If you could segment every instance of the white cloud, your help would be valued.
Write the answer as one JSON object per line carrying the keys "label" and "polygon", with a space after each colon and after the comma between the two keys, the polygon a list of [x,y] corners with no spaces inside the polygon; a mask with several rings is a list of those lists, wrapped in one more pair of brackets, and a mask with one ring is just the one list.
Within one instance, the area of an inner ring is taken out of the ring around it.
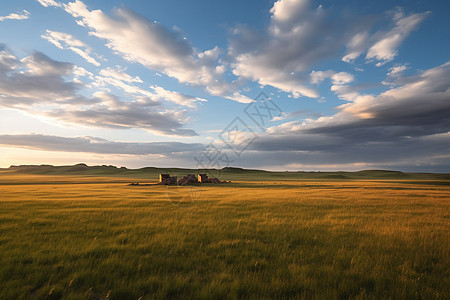
{"label": "white cloud", "polygon": [[58,7],[62,5],[61,4],[53,0],[37,0],[41,5],[45,7],[56,6]]}
{"label": "white cloud", "polygon": [[[447,134],[450,123],[448,116],[450,112],[450,61],[440,66],[424,71],[414,77],[404,78],[405,84],[391,89],[378,95],[371,95],[357,94],[353,101],[339,106],[339,112],[332,116],[325,116],[301,123],[297,121],[288,122],[269,129],[268,132],[281,134],[294,133],[299,137],[306,134],[324,134],[324,140],[328,137],[341,137],[347,139],[350,145],[352,141],[394,141],[398,139],[409,139],[417,137],[423,137],[440,134]],[[290,143],[299,145],[303,147],[301,143],[290,141]],[[295,136],[291,135],[285,139],[290,138],[296,140]],[[349,86],[343,85],[339,87],[344,89]],[[345,142],[340,145],[347,145]]]}
{"label": "white cloud", "polygon": [[429,13],[429,12],[413,14],[409,16],[404,17],[402,12],[398,12],[394,17],[395,23],[395,27],[381,36],[378,41],[369,48],[365,59],[372,60],[378,60],[377,66],[379,66],[394,59],[397,54],[397,49],[403,41],[425,18]]}
{"label": "white cloud", "polygon": [[100,71],[99,75],[95,76],[95,81],[91,84],[95,87],[103,87],[112,86],[118,88],[122,90],[128,94],[133,94],[150,97],[154,95],[153,93],[140,87],[134,84],[138,83],[142,83],[142,80],[137,76],[134,77],[126,73],[124,69],[118,66],[114,69],[109,67]]}
{"label": "white cloud", "polygon": [[272,19],[277,22],[284,23],[295,22],[305,14],[308,13],[309,6],[310,4],[308,0],[277,0],[274,4],[270,11],[272,14]]}
{"label": "white cloud", "polygon": [[395,66],[390,68],[388,73],[386,74],[390,77],[396,77],[402,74],[404,71],[408,69],[408,66],[406,65],[397,65]]}
{"label": "white cloud", "polygon": [[336,73],[336,72],[332,70],[322,71],[315,71],[313,70],[310,74],[310,82],[314,84],[318,84],[324,81],[325,79],[330,78],[333,85],[340,85],[347,84],[353,81],[354,81],[354,77],[352,74],[345,72],[340,72]]}
{"label": "white cloud", "polygon": [[302,124],[298,121],[289,121],[291,122],[286,122],[280,125],[267,128],[266,133],[271,134],[279,134],[292,132],[297,131],[302,129]]}
{"label": "white cloud", "polygon": [[347,62],[352,62],[364,52],[367,48],[366,44],[367,44],[369,36],[368,32],[359,32],[353,36],[347,45],[347,53],[342,59],[342,61]]}
{"label": "white cloud", "polygon": [[312,166],[329,163],[380,166],[391,168],[421,169],[415,163],[430,167],[436,164],[434,169],[444,173],[449,165],[450,120],[448,117],[450,113],[450,61],[442,65],[422,72],[414,76],[402,78],[403,84],[377,95],[358,95],[352,102],[339,106],[337,114],[304,121],[292,121],[270,128],[255,141],[248,150],[253,152],[245,158],[247,163],[252,160],[263,161],[268,165],[278,166],[283,163],[302,162],[306,161]]}
{"label": "white cloud", "polygon": [[206,102],[207,100],[202,98],[185,95],[181,93],[167,90],[159,86],[153,86],[149,87],[155,92],[154,98],[158,99],[159,100],[163,100],[170,101],[179,105],[180,105],[192,108],[196,108],[197,106],[197,102]]}
{"label": "white cloud", "polygon": [[340,99],[348,101],[352,101],[361,95],[351,86],[347,85],[342,85],[336,84],[338,85],[332,85],[330,88],[330,90],[334,92]]}
{"label": "white cloud", "polygon": [[[254,101],[241,93],[240,87],[247,80],[255,81],[262,86],[269,85],[291,94],[295,98],[302,97],[319,98],[319,92],[309,83],[320,83],[320,74],[315,74],[314,78],[308,75],[312,66],[322,60],[339,54],[345,45],[347,50],[342,60],[350,63],[365,52],[367,61],[377,61],[378,66],[394,58],[398,47],[406,37],[425,17],[427,13],[405,16],[400,12],[393,17],[394,27],[390,30],[382,29],[372,34],[371,30],[375,25],[361,18],[336,19],[330,15],[337,15],[333,10],[326,11],[322,6],[314,7],[310,0],[277,0],[270,10],[271,16],[268,28],[261,33],[242,26],[234,28],[227,54],[227,64],[222,60],[223,54],[218,47],[205,51],[200,51],[194,47],[179,29],[169,30],[157,22],[153,22],[136,13],[124,8],[115,9],[114,16],[110,16],[99,10],[91,10],[80,0],[64,4],[53,1],[39,0],[44,5],[61,6],[76,19],[76,23],[87,28],[90,34],[106,41],[106,46],[129,61],[139,63],[153,70],[176,79],[180,82],[204,87],[210,94],[227,98],[240,102],[247,103]],[[224,80],[228,65],[232,67],[232,73],[238,78],[232,82]]]}
{"label": "white cloud", "polygon": [[128,96],[124,99],[111,93],[97,92],[92,97],[82,96],[80,90],[86,86],[78,77],[92,78],[93,74],[84,69],[65,62],[56,61],[37,51],[21,60],[9,52],[5,45],[0,45],[0,107],[17,109],[38,116],[44,116],[62,122],[85,126],[114,128],[123,129],[136,128],[162,135],[189,136],[196,135],[193,130],[185,129],[184,125],[189,121],[185,110],[169,109],[163,106],[154,93],[148,92],[150,96],[136,95],[136,90],[131,90],[135,95]]}
{"label": "white cloud", "polygon": [[53,31],[47,30],[45,35],[40,36],[45,39],[60,49],[69,50],[77,54],[83,58],[88,62],[96,66],[100,66],[99,62],[91,56],[92,51],[90,47],[81,41],[77,39],[71,35],[67,33]]}
{"label": "white cloud", "polygon": [[127,60],[133,62],[137,62],[151,69],[165,74],[176,79],[180,82],[205,87],[207,91],[213,95],[219,96],[246,103],[253,100],[238,93],[238,82],[227,82],[223,77],[226,68],[220,61],[219,56],[221,52],[218,47],[205,51],[199,51],[184,37],[180,31],[170,31],[157,22],[153,22],[138,14],[126,9],[116,9],[114,18],[107,15],[100,10],[89,10],[82,1],[77,1],[62,5],[65,10],[73,16],[78,24],[89,29],[91,35],[107,41],[106,46]]}
{"label": "white cloud", "polygon": [[92,80],[94,79],[94,77],[93,73],[90,72],[83,68],[78,66],[74,66],[73,74],[78,78],[81,77],[86,77]]}
{"label": "white cloud", "polygon": [[269,62],[267,61],[271,59],[270,54],[266,56],[255,56],[251,54],[241,54],[236,59],[236,63],[234,66],[233,74],[240,77],[248,78],[259,83],[263,86],[269,85],[277,88],[281,90],[292,94],[296,98],[303,96],[314,98],[318,97],[318,92],[307,86],[304,81],[294,76],[290,73],[278,69],[278,67],[272,68],[268,66]]}
{"label": "white cloud", "polygon": [[381,29],[374,33],[370,33],[370,28],[373,24],[370,25],[362,23],[361,26],[354,26],[360,30],[352,34],[350,39],[346,44],[346,52],[341,61],[351,63],[365,52],[367,52],[365,57],[367,62],[376,62],[377,67],[393,60],[398,53],[398,48],[406,38],[426,17],[431,12],[417,13],[406,16],[404,15],[403,11],[399,8],[392,16],[389,21],[393,23],[391,30]]}
{"label": "white cloud", "polygon": [[110,77],[115,78],[122,81],[130,83],[134,82],[139,83],[143,83],[142,79],[137,76],[133,77],[128,74],[124,72],[125,70],[119,66],[116,66],[116,69],[109,67],[100,71],[99,74],[106,77]]}
{"label": "white cloud", "polygon": [[335,73],[335,74],[331,76],[332,83],[335,85],[338,85],[347,84],[353,81],[354,80],[354,76],[353,75],[346,72],[338,72],[340,73]]}
{"label": "white cloud", "polygon": [[288,119],[297,118],[306,119],[304,120],[310,119],[314,119],[319,117],[323,115],[322,114],[308,110],[295,110],[297,111],[293,111],[286,113],[284,112],[280,114],[280,116],[275,117],[270,121],[280,121]]}
{"label": "white cloud", "polygon": [[[421,119],[425,120],[437,122],[433,114],[441,114],[450,109],[450,84],[450,61],[440,66],[433,68],[423,72],[417,77],[412,77],[410,82],[398,87],[393,88],[377,96],[363,95],[357,97],[353,103],[345,104],[339,107],[344,112],[349,113],[364,119],[382,116],[395,115],[398,117],[406,118],[407,116],[422,115]],[[416,125],[420,121],[416,119]],[[403,119],[404,123],[407,120]]]}
{"label": "white cloud", "polygon": [[109,67],[100,71],[98,76],[95,77],[95,81],[93,82],[93,86],[98,87],[105,87],[110,85],[120,89],[129,94],[148,97],[156,102],[161,101],[168,101],[183,106],[191,108],[197,108],[196,102],[208,101],[205,99],[187,95],[178,92],[166,90],[162,87],[154,85],[149,87],[153,90],[151,91],[140,87],[136,85],[144,82],[137,76],[132,76],[125,72],[125,69],[117,65],[115,69]]}
{"label": "white cloud", "polygon": [[12,13],[6,16],[0,16],[0,21],[9,20],[22,20],[27,19],[30,17],[30,13],[26,10],[23,10],[22,13]]}
{"label": "white cloud", "polygon": [[336,73],[332,70],[322,71],[315,71],[313,70],[310,74],[310,83],[314,84],[318,84],[322,82],[326,79],[329,78],[335,74]]}
{"label": "white cloud", "polygon": [[[322,60],[336,55],[349,40],[347,32],[352,30],[352,24],[345,20],[337,21],[330,17],[331,13],[325,10],[322,6],[314,7],[310,0],[278,0],[270,11],[272,15],[268,29],[263,32],[258,32],[242,26],[234,29],[229,52],[230,56],[235,57],[233,72],[236,76],[243,77],[255,81],[264,86],[269,85],[288,93],[295,98],[303,96],[313,98],[319,98],[319,94],[315,87],[308,84],[317,84],[334,75],[336,71],[313,71],[309,74],[311,67]],[[352,39],[350,43],[356,49],[364,38],[363,34]],[[338,80],[350,80],[348,76]],[[341,74],[335,76],[345,76]]]}
{"label": "white cloud", "polygon": [[314,98],[319,96],[317,91],[313,88],[308,86],[303,74],[313,63],[325,56],[334,46],[325,46],[320,36],[324,34],[322,26],[326,23],[322,8],[311,9],[308,0],[281,0],[276,2],[270,11],[272,15],[270,24],[266,32],[260,33],[241,26],[234,30],[234,36],[229,51],[230,55],[236,57],[233,66],[233,74],[255,81],[262,85],[269,85],[291,94],[296,98],[303,96]]}
{"label": "white cloud", "polygon": [[356,97],[360,96],[359,95],[358,91],[357,93],[354,88],[348,85],[350,83],[354,81],[354,77],[352,74],[345,72],[334,73],[330,78],[331,78],[332,85],[330,88],[330,90],[337,94],[340,99],[348,101],[353,101]]}

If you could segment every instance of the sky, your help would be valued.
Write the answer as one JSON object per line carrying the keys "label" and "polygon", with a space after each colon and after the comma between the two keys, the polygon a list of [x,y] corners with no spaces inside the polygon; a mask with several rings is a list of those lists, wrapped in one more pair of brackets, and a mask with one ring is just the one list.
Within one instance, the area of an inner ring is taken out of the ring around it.
{"label": "sky", "polygon": [[135,0],[131,1],[101,0],[18,0],[0,2],[0,167],[24,164],[66,164],[112,165],[136,168],[148,166],[163,167],[220,168],[229,166],[284,171],[319,171],[385,169],[415,172],[450,172],[450,1],[439,0],[357,1],[269,0],[229,1]]}

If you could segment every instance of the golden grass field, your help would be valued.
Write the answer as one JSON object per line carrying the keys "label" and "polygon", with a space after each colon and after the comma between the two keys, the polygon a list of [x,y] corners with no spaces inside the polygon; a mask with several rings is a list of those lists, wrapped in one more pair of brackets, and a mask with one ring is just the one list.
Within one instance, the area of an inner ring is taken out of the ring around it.
{"label": "golden grass field", "polygon": [[[237,298],[398,299],[450,299],[450,182],[394,180],[320,180],[241,181],[228,184],[179,187],[151,186],[132,187],[126,185],[136,179],[116,177],[55,176],[0,173],[0,299],[151,299],[158,298],[233,299]],[[140,182],[153,182],[149,179]]]}

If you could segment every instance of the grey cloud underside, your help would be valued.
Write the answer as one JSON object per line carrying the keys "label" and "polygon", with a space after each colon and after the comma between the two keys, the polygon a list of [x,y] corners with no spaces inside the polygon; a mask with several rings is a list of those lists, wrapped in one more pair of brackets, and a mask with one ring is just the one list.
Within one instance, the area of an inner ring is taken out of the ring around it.
{"label": "grey cloud underside", "polygon": [[270,156],[278,153],[277,158],[281,161],[314,164],[354,163],[359,162],[396,165],[416,162],[423,164],[440,164],[441,170],[450,167],[450,62],[422,72],[418,75],[408,78],[402,78],[398,81],[403,83],[377,96],[371,96],[359,95],[355,101],[340,106],[338,113],[331,117],[320,118],[307,124],[274,128],[271,133],[260,136],[250,147],[253,151],[266,152],[265,156],[270,160]]}
{"label": "grey cloud underside", "polygon": [[[417,141],[402,144],[394,143],[377,144],[377,143],[355,146],[343,146],[339,148],[332,146],[328,148],[321,146],[320,151],[310,150],[299,151],[287,150],[261,151],[252,151],[245,154],[245,158],[238,160],[237,165],[245,167],[262,168],[260,167],[279,169],[286,167],[286,169],[305,170],[325,170],[329,169],[342,170],[385,169],[418,172],[449,172],[450,168],[448,143],[448,137],[439,142]],[[297,144],[295,148],[299,148]]]}
{"label": "grey cloud underside", "polygon": [[[341,165],[363,163],[362,168],[367,165],[393,169],[413,171],[422,170],[444,172],[450,167],[450,117],[450,62],[440,66],[424,71],[413,77],[399,79],[400,84],[377,96],[372,96],[367,99],[362,95],[354,101],[341,106],[338,113],[331,117],[323,117],[292,130],[262,134],[251,144],[248,151],[244,153],[241,159],[234,157],[231,151],[224,149],[230,156],[234,164],[247,167],[269,167],[278,168],[284,165],[296,164],[303,165]],[[196,164],[193,159],[203,148],[203,144],[161,143],[118,143],[98,140],[93,138],[64,138],[30,135],[20,136],[0,136],[0,144],[18,147],[57,151],[74,151],[110,154],[165,154],[165,163],[180,162]],[[109,106],[100,106],[91,114],[71,112],[66,117],[95,123],[98,115],[109,115],[101,109],[107,110]],[[302,117],[307,111],[294,111],[290,117]],[[108,124],[121,127],[119,122],[113,118],[108,118]],[[123,121],[130,117],[123,111],[119,119]],[[141,106],[135,103],[129,105],[138,112]],[[371,118],[364,118],[360,115],[369,114]],[[114,103],[117,99],[112,98],[108,100]]]}
{"label": "grey cloud underside", "polygon": [[[42,53],[36,52],[24,59],[23,64],[29,68],[29,72],[22,73],[15,69],[23,65],[17,58],[13,56],[4,48],[3,53],[6,53],[0,57],[0,93],[6,96],[1,99],[0,105],[13,107],[15,106],[30,105],[38,102],[55,100],[59,101],[71,98],[79,98],[74,96],[78,86],[72,82],[67,82],[62,78],[71,72],[73,67],[71,64],[54,61]],[[8,53],[10,57],[5,57]]]}
{"label": "grey cloud underside", "polygon": [[[266,140],[262,137],[258,138],[251,147],[259,150],[249,150],[240,158],[234,157],[232,153],[227,152],[231,160],[231,165],[256,168],[265,167],[277,169],[294,164],[300,165],[296,169],[303,170],[301,165],[312,166],[336,165],[335,169],[347,169],[354,163],[361,162],[365,163],[352,169],[379,168],[412,171],[422,170],[437,172],[447,172],[450,164],[446,155],[448,151],[448,137],[438,136],[417,139],[394,143],[388,142],[370,142],[347,146],[327,141],[327,137],[319,137],[313,138],[307,135],[302,138],[293,140],[291,136],[279,136],[271,140],[270,146],[275,141],[285,146],[271,149],[261,149]],[[114,142],[92,137],[81,137],[71,138],[41,135],[0,135],[0,145],[14,147],[51,151],[77,152],[107,154],[146,155],[163,155],[155,161],[148,160],[145,165],[149,166],[153,164],[166,165],[182,164],[194,168],[196,163],[193,158],[198,155],[204,149],[205,145],[197,143],[157,142],[142,143],[124,142]]]}
{"label": "grey cloud underside", "polygon": [[185,152],[200,151],[204,146],[198,143],[161,142],[150,142],[146,143],[128,142],[115,142],[92,137],[78,137],[72,138],[44,135],[30,134],[32,135],[0,135],[0,145],[16,147],[20,147],[39,150],[52,151],[77,152],[107,154],[116,154],[145,155],[154,154],[169,155],[175,153],[179,154]]}
{"label": "grey cloud underside", "polygon": [[[75,66],[69,63],[56,61],[39,52],[35,52],[20,61],[5,45],[0,45],[0,107],[7,108],[13,108],[39,115],[43,115],[61,121],[87,126],[118,128],[137,128],[161,134],[184,136],[192,136],[196,135],[195,131],[183,127],[184,112],[166,110],[162,107],[161,94],[153,99],[146,97],[132,97],[127,101],[122,101],[114,95],[105,93],[92,97],[86,97],[79,94],[84,85],[67,79],[75,76],[74,71]],[[176,93],[178,97],[183,95]]]}
{"label": "grey cloud underside", "polygon": [[111,111],[106,108],[99,108],[88,110],[75,110],[71,111],[53,110],[45,113],[44,115],[66,122],[101,127],[119,129],[137,128],[144,129],[159,130],[164,134],[184,136],[194,136],[197,134],[194,130],[179,128],[180,124],[177,120],[166,115],[144,109],[135,105],[129,105],[126,110]]}

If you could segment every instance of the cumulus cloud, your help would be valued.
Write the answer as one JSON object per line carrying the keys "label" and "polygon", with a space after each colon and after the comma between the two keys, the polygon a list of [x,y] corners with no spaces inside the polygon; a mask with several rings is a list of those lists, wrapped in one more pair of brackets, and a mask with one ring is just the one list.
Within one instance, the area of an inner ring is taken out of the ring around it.
{"label": "cumulus cloud", "polygon": [[319,96],[318,92],[307,84],[304,73],[316,62],[331,55],[334,51],[338,51],[338,43],[333,43],[335,36],[339,36],[338,30],[335,31],[328,20],[322,7],[313,8],[308,0],[297,1],[293,0],[281,0],[276,2],[270,11],[272,15],[269,27],[266,32],[257,32],[246,27],[241,26],[234,29],[229,51],[229,55],[235,58],[232,71],[235,75],[256,81],[262,85],[269,85],[291,94],[296,98],[303,96],[315,98]]}
{"label": "cumulus cloud", "polygon": [[322,71],[315,71],[313,70],[310,74],[310,82],[314,84],[318,84],[324,81],[325,79],[330,78],[332,83],[332,84],[337,85],[347,84],[353,81],[355,77],[351,74],[346,72],[336,72],[332,70]]}
{"label": "cumulus cloud", "polygon": [[347,84],[353,81],[354,80],[354,76],[353,75],[346,72],[338,72],[340,73],[335,73],[335,74],[331,76],[332,83],[336,85],[340,85]]}
{"label": "cumulus cloud", "polygon": [[336,73],[332,70],[322,71],[317,71],[313,70],[310,74],[310,83],[314,84],[318,84],[324,81],[325,79],[330,78]]}
{"label": "cumulus cloud", "polygon": [[[262,85],[269,85],[290,94],[295,98],[303,96],[313,98],[318,98],[319,94],[315,87],[308,84],[317,84],[332,76],[344,76],[344,74],[338,75],[333,70],[323,71],[309,71],[312,67],[326,59],[341,55],[342,49],[346,49],[342,60],[350,63],[366,51],[367,61],[377,61],[379,65],[391,60],[395,57],[398,47],[409,34],[425,18],[428,13],[413,14],[408,16],[398,13],[393,17],[394,27],[389,30],[383,29],[372,34],[372,30],[377,24],[369,18],[351,16],[347,13],[345,19],[337,17],[339,12],[328,10],[321,6],[314,7],[310,0],[280,0],[275,2],[270,12],[271,16],[270,23],[265,31],[257,31],[244,26],[238,26],[232,32],[229,54],[233,61],[233,73],[237,76],[255,81]],[[353,79],[346,75],[345,80]],[[381,28],[387,27],[382,23]]]}
{"label": "cumulus cloud", "polygon": [[322,71],[315,71],[313,70],[310,74],[310,82],[314,84],[318,84],[322,83],[326,79],[330,79],[332,84],[330,90],[334,92],[339,98],[344,100],[351,101],[356,97],[360,95],[357,91],[359,87],[357,86],[353,86],[347,85],[355,80],[352,74],[345,72],[336,72],[332,70]]}
{"label": "cumulus cloud", "polygon": [[23,10],[22,13],[12,13],[6,16],[0,16],[0,21],[9,20],[22,20],[27,19],[30,17],[30,13],[26,10]]}
{"label": "cumulus cloud", "polygon": [[47,30],[45,35],[40,36],[45,39],[60,49],[70,50],[83,58],[88,62],[96,66],[100,66],[100,63],[96,59],[91,56],[92,52],[91,48],[81,41],[77,39],[71,35],[67,33],[58,32],[49,30]]}
{"label": "cumulus cloud", "polygon": [[[130,128],[136,128],[146,130],[157,134],[185,136],[197,135],[193,130],[183,128],[187,118],[184,111],[165,109],[158,100],[164,97],[153,93],[149,97],[136,95],[125,102],[112,93],[99,92],[90,97],[81,96],[80,90],[86,86],[80,81],[66,79],[81,76],[91,76],[90,72],[69,63],[56,61],[37,51],[21,60],[10,52],[6,46],[0,44],[0,107],[15,108],[61,121],[84,126],[93,126],[125,129]],[[139,79],[127,79],[133,81]]]}
{"label": "cumulus cloud", "polygon": [[94,137],[65,137],[36,134],[23,134],[21,135],[0,135],[0,145],[3,146],[49,151],[78,152],[88,153],[111,154],[144,155],[153,155],[157,154],[164,156],[186,152],[190,153],[194,151],[201,151],[205,145],[197,143],[163,142],[148,142],[144,143],[132,142],[116,142]]}

